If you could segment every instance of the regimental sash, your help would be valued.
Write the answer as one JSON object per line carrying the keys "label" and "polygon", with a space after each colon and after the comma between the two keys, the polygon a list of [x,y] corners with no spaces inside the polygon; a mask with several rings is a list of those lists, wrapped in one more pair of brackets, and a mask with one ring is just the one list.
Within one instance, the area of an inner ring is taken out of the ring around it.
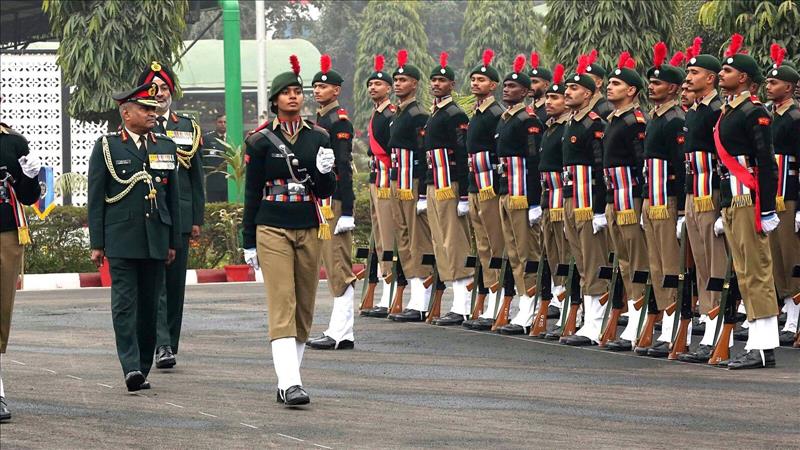
{"label": "regimental sash", "polygon": [[692,192],[695,211],[700,212],[712,211],[714,208],[712,197],[712,183],[713,169],[712,154],[709,152],[697,151],[686,154],[688,165],[692,172]]}
{"label": "regimental sash", "polygon": [[494,168],[491,159],[490,152],[484,151],[469,155],[469,164],[475,183],[479,190],[478,195],[479,201],[484,201],[497,197],[493,187],[493,182]]}
{"label": "regimental sash", "polygon": [[456,198],[455,193],[451,185],[450,170],[449,150],[445,148],[428,150],[427,155],[433,176],[433,182],[435,190],[435,196],[436,200],[444,200]]}
{"label": "regimental sash", "polygon": [[269,194],[269,188],[279,186],[287,186],[293,180],[285,179],[277,179],[273,180],[267,180],[265,184],[263,200],[268,201],[296,203],[294,202],[312,202],[315,206],[315,211],[319,225],[318,232],[318,239],[327,240],[331,239],[331,235],[330,226],[327,221],[328,220],[323,212],[322,200],[318,199],[312,194]]}
{"label": "regimental sash", "polygon": [[647,213],[649,219],[654,220],[665,220],[669,217],[667,202],[668,160],[653,158],[646,161],[647,165],[648,191],[649,207]]}
{"label": "regimental sash", "polygon": [[562,172],[554,171],[552,172],[541,172],[540,175],[543,185],[547,193],[546,196],[546,204],[549,211],[549,217],[551,222],[558,222],[563,221],[564,201],[562,178]]}
{"label": "regimental sash", "polygon": [[413,182],[414,158],[412,150],[397,148],[392,148],[394,168],[397,170],[397,181],[398,185],[396,195],[399,200],[410,201],[414,201],[414,196],[412,191],[413,187]]}
{"label": "regimental sash", "polygon": [[332,208],[332,196],[325,198],[319,200],[320,211],[326,220],[333,220],[334,216]]}
{"label": "regimental sash", "polygon": [[629,166],[619,166],[621,167],[606,168],[604,171],[608,181],[608,185],[613,191],[614,208],[616,217],[616,222],[620,225],[626,225],[637,224],[639,219],[636,215],[634,208],[633,195],[633,187],[637,184],[635,179],[632,175],[632,168]]}
{"label": "regimental sash", "polygon": [[510,210],[528,209],[527,191],[526,176],[527,174],[525,157],[517,156],[512,156],[503,158],[505,163],[508,187],[509,199],[508,205]]}
{"label": "regimental sash", "polygon": [[566,167],[573,182],[573,204],[576,222],[580,222],[592,220],[593,216],[592,185],[592,167],[588,165],[575,165]]}
{"label": "regimental sash", "polygon": [[791,174],[790,171],[790,167],[795,160],[795,156],[791,155],[775,154],[775,157],[778,170],[778,179],[776,199],[776,211],[781,212],[786,210],[784,199],[787,187],[787,182]]}
{"label": "regimental sash", "polygon": [[[742,179],[736,177],[733,172],[730,173],[729,182],[732,196],[731,203],[731,207],[751,206],[752,204],[751,190],[747,187]],[[736,161],[743,167],[749,170],[746,155],[735,156]]]}
{"label": "regimental sash", "polygon": [[[721,114],[714,128],[714,139],[716,149],[722,163],[730,172],[732,192],[734,178],[749,190],[747,195],[741,194],[737,197],[734,193],[731,204],[732,207],[737,207],[754,205],[754,223],[756,232],[762,233],[761,216],[760,195],[758,181],[758,167],[748,168],[744,157],[735,157],[730,154],[724,146],[721,140],[720,133],[720,124],[724,114]],[[748,194],[752,189],[753,195]]]}

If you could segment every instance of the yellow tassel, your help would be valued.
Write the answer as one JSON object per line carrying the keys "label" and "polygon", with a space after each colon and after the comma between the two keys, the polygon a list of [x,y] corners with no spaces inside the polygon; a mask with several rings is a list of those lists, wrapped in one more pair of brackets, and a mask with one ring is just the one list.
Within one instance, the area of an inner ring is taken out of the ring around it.
{"label": "yellow tassel", "polygon": [[616,211],[616,221],[618,225],[625,225],[638,224],[639,220],[634,209],[627,209],[629,210]]}
{"label": "yellow tassel", "polygon": [[322,240],[330,240],[331,238],[331,234],[330,225],[327,223],[323,223],[319,225],[318,234],[318,238]]}
{"label": "yellow tassel", "polygon": [[582,208],[577,208],[574,210],[576,222],[582,222],[592,220],[594,214],[592,208],[586,207]]}
{"label": "yellow tassel", "polygon": [[737,195],[732,197],[731,204],[731,208],[738,208],[752,205],[752,197],[748,194],[743,194],[741,195]]}
{"label": "yellow tassel", "polygon": [[377,189],[377,198],[380,199],[390,199],[391,197],[391,192],[390,188],[386,187],[382,187]]}
{"label": "yellow tassel", "polygon": [[647,213],[649,220],[664,220],[669,218],[669,213],[667,205],[659,205],[657,206],[649,206]]}
{"label": "yellow tassel", "polygon": [[322,216],[327,220],[331,220],[335,217],[334,216],[332,209],[330,205],[322,205],[320,208]]}
{"label": "yellow tassel", "polygon": [[21,227],[19,228],[18,229],[18,236],[19,244],[22,245],[26,245],[31,244],[30,233],[28,227]]}
{"label": "yellow tassel", "polygon": [[435,190],[435,197],[437,201],[441,201],[451,199],[456,199],[455,194],[452,187],[449,186],[444,188]]}
{"label": "yellow tassel", "polygon": [[776,211],[778,212],[782,212],[786,210],[785,202],[783,196],[777,196],[776,199]]}
{"label": "yellow tassel", "polygon": [[496,194],[492,186],[488,186],[488,187],[481,188],[478,193],[478,197],[479,201],[486,201],[492,199],[496,197]]}
{"label": "yellow tassel", "polygon": [[713,201],[711,196],[703,196],[699,197],[694,197],[693,200],[696,213],[697,212],[705,212],[710,211],[714,209]]}
{"label": "yellow tassel", "polygon": [[526,196],[509,196],[508,205],[509,209],[513,210],[528,209],[528,201]]}
{"label": "yellow tassel", "polygon": [[396,197],[400,200],[409,201],[414,200],[414,198],[413,193],[411,189],[397,189],[396,193]]}
{"label": "yellow tassel", "polygon": [[551,208],[549,211],[549,217],[551,222],[559,222],[563,221],[564,208]]}

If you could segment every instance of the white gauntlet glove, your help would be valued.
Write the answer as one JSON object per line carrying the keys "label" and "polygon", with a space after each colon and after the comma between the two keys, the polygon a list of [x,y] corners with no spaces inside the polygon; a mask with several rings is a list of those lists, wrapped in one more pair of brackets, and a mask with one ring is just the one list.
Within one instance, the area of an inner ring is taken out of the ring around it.
{"label": "white gauntlet glove", "polygon": [[715,222],[713,226],[713,229],[715,236],[720,236],[724,234],[725,233],[722,218],[718,217]]}
{"label": "white gauntlet glove", "polygon": [[341,216],[338,220],[335,227],[334,232],[335,235],[351,231],[355,229],[355,224],[353,216]]}
{"label": "white gauntlet glove", "polygon": [[542,217],[543,212],[540,204],[535,206],[529,207],[528,211],[528,215],[529,225],[531,227],[540,222]]}
{"label": "white gauntlet glove", "polygon": [[459,200],[457,207],[457,213],[459,217],[464,216],[466,216],[469,212],[469,205],[467,200]]}
{"label": "white gauntlet glove", "polygon": [[18,159],[22,171],[25,176],[32,179],[37,177],[40,171],[42,164],[40,158],[33,153],[29,153],[28,155],[22,157]]}
{"label": "white gauntlet glove", "polygon": [[335,157],[332,149],[328,148],[320,147],[316,159],[316,166],[318,170],[321,174],[325,174],[330,173],[334,165],[335,161]]}
{"label": "white gauntlet glove", "polygon": [[427,199],[422,197],[420,197],[417,202],[416,205],[416,211],[418,215],[426,212],[427,210]]}
{"label": "white gauntlet glove", "polygon": [[800,232],[800,211],[797,211],[795,217],[795,233]]}
{"label": "white gauntlet glove", "polygon": [[255,270],[259,270],[259,263],[256,248],[243,249],[245,262],[249,265]]}
{"label": "white gauntlet glove", "polygon": [[676,235],[678,239],[681,239],[683,231],[683,226],[685,222],[685,216],[679,216],[677,221],[676,230]]}
{"label": "white gauntlet glove", "polygon": [[762,231],[764,234],[768,234],[776,229],[779,224],[780,220],[776,213],[774,211],[767,214],[761,214],[761,221]]}
{"label": "white gauntlet glove", "polygon": [[599,232],[603,230],[607,227],[607,220],[605,214],[595,214],[592,220],[593,234],[597,234]]}

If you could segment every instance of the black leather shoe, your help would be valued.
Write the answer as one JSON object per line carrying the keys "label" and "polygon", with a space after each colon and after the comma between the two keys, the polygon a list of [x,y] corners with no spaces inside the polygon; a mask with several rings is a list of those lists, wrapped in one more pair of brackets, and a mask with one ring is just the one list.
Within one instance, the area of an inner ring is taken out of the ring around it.
{"label": "black leather shoe", "polygon": [[547,319],[556,319],[560,317],[561,315],[561,310],[557,307],[553,305],[548,305],[547,314]]}
{"label": "black leather shoe", "polygon": [[710,345],[699,345],[697,349],[693,352],[682,353],[678,355],[678,360],[683,362],[696,363],[708,363],[709,359],[710,359],[714,349],[714,347]]}
{"label": "black leather shoe", "polygon": [[406,309],[402,312],[397,314],[391,314],[388,316],[391,320],[399,322],[421,322],[425,320],[425,312],[415,310],[411,309]]}
{"label": "black leather shoe", "polygon": [[694,319],[692,326],[692,335],[698,336],[702,336],[706,333],[705,332],[706,323],[704,322],[701,323],[696,321],[696,319]]}
{"label": "black leather shoe", "polygon": [[174,355],[170,346],[159,346],[156,351],[156,355],[155,362],[156,367],[160,369],[173,368],[176,364],[176,359]]}
{"label": "black leather shoe", "polygon": [[751,350],[739,357],[739,358],[730,360],[727,366],[729,370],[751,369],[764,368],[774,368],[776,363],[775,360],[774,350],[770,349],[771,350]]}
{"label": "black leather shoe", "polygon": [[787,313],[783,312],[778,315],[778,322],[779,326],[783,327],[785,324],[787,320]]}
{"label": "black leather shoe", "polygon": [[151,385],[149,381],[145,380],[140,386],[140,389],[144,390],[148,390],[151,389]]}
{"label": "black leather shoe", "polygon": [[463,315],[452,312],[448,312],[447,314],[432,321],[433,325],[444,326],[455,326],[460,325],[464,322],[465,318]]}
{"label": "black leather shoe", "polygon": [[647,356],[648,352],[651,347],[644,347],[636,346],[638,347],[634,347],[634,353],[635,353],[640,356]]}
{"label": "black leather shoe", "polygon": [[277,402],[282,403],[287,406],[296,406],[310,404],[310,399],[306,391],[299,385],[294,385],[285,390],[278,389],[277,396]]}
{"label": "black leather shoe", "polygon": [[596,343],[589,338],[584,336],[576,335],[572,335],[570,336],[562,337],[559,341],[560,343],[572,346],[587,346],[596,345]]}
{"label": "black leather shoe", "polygon": [[670,342],[659,341],[647,350],[647,356],[658,358],[664,358],[668,356],[670,352]]}
{"label": "black leather shoe", "polygon": [[376,306],[371,309],[359,312],[361,316],[369,317],[382,318],[386,318],[388,315],[388,308]]}
{"label": "black leather shoe", "polygon": [[610,351],[632,351],[632,342],[625,339],[620,338],[613,341],[608,341],[603,349]]}
{"label": "black leather shoe", "polygon": [[618,318],[618,322],[617,325],[621,327],[626,327],[629,319],[628,316],[621,316]]}
{"label": "black leather shoe", "polygon": [[781,346],[785,346],[792,347],[796,336],[795,332],[790,331],[781,331],[779,334],[779,342]]}
{"label": "black leather shoe", "polygon": [[542,336],[540,335],[543,339],[556,341],[560,340],[561,336],[561,332],[559,327],[554,327],[554,328],[548,331]]}
{"label": "black leather shoe", "polygon": [[491,330],[494,323],[493,319],[479,317],[478,319],[470,320],[465,320],[462,324],[463,327],[471,330],[486,331]]}
{"label": "black leather shoe", "polygon": [[129,372],[125,377],[125,383],[128,391],[131,392],[137,391],[141,389],[146,380],[142,372],[137,370]]}
{"label": "black leather shoe", "polygon": [[325,335],[320,336],[320,337],[307,341],[306,346],[315,349],[326,350],[349,349],[354,349],[354,342],[350,340],[343,340],[338,343],[332,338]]}
{"label": "black leather shoe", "polygon": [[7,421],[11,419],[11,413],[8,409],[6,404],[5,397],[0,397],[0,422],[2,422]]}
{"label": "black leather shoe", "polygon": [[496,330],[501,334],[506,335],[520,335],[527,334],[530,328],[511,323],[510,323],[500,327]]}
{"label": "black leather shoe", "polygon": [[749,332],[747,328],[743,328],[733,332],[733,337],[735,341],[747,341],[749,336]]}

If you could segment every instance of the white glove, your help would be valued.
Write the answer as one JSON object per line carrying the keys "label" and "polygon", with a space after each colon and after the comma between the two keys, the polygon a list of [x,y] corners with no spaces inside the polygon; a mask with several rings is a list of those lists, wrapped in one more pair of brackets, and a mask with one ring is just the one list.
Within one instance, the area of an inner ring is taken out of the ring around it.
{"label": "white glove", "polygon": [[595,214],[592,220],[593,234],[596,234],[601,231],[607,227],[607,220],[605,214]]}
{"label": "white glove", "polygon": [[678,239],[681,239],[683,231],[683,226],[685,222],[685,216],[679,216],[677,221],[676,230],[676,235]]}
{"label": "white glove", "polygon": [[316,159],[316,166],[319,172],[323,174],[329,173],[332,169],[335,161],[335,157],[332,149],[328,148],[320,147]]}
{"label": "white glove", "polygon": [[720,236],[725,233],[724,230],[723,222],[721,217],[718,217],[713,225],[713,229],[715,236]]}
{"label": "white glove", "polygon": [[640,215],[640,219],[639,223],[642,230],[644,230],[645,226],[644,227],[644,222],[643,218],[645,214],[643,210],[642,213]]}
{"label": "white glove", "polygon": [[29,153],[28,155],[22,157],[18,159],[22,171],[25,176],[32,179],[37,177],[40,171],[42,164],[40,158],[33,153]]}
{"label": "white glove", "polygon": [[530,227],[532,227],[536,224],[540,222],[542,217],[543,212],[540,205],[536,205],[528,208],[528,218]]}
{"label": "white glove", "polygon": [[338,220],[335,227],[334,232],[335,235],[351,231],[355,229],[355,224],[353,216],[341,216]]}
{"label": "white glove", "polygon": [[256,248],[250,248],[248,249],[244,249],[243,254],[244,252],[244,258],[246,263],[251,266],[254,270],[258,270],[260,266],[259,267],[259,263]]}
{"label": "white glove", "polygon": [[425,198],[419,198],[416,204],[416,211],[418,215],[426,212],[427,210],[427,199]]}
{"label": "white glove", "polygon": [[764,234],[768,234],[776,229],[780,221],[780,220],[775,211],[765,215],[763,213],[761,217],[761,222],[762,230]]}
{"label": "white glove", "polygon": [[797,211],[795,217],[795,231],[796,233],[800,232],[800,211]]}
{"label": "white glove", "polygon": [[466,216],[469,212],[469,206],[468,201],[464,200],[459,200],[457,207],[457,213],[459,217],[464,216]]}

